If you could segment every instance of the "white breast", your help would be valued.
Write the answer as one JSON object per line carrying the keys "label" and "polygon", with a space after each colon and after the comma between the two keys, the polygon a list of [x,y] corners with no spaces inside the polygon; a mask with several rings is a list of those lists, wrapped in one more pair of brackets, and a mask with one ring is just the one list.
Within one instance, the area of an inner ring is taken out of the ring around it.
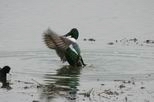
{"label": "white breast", "polygon": [[76,39],[72,38],[73,37],[68,37],[68,39],[74,43],[76,43]]}

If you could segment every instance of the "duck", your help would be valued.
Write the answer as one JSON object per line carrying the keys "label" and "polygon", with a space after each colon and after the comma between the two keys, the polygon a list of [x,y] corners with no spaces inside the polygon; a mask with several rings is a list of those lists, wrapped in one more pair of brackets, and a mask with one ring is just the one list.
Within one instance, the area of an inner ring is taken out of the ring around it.
{"label": "duck", "polygon": [[47,47],[56,51],[57,54],[60,58],[62,62],[67,62],[70,64],[68,65],[74,66],[78,66],[76,67],[82,66],[86,66],[86,65],[83,60],[81,55],[81,51],[79,46],[77,42],[78,36],[79,38],[79,33],[77,29],[78,28],[72,28],[67,34],[63,35],[62,36],[56,33],[49,28],[44,32],[44,41]]}
{"label": "duck", "polygon": [[7,81],[7,75],[10,71],[11,68],[9,66],[5,66],[2,68],[0,68],[0,81],[2,84],[2,88],[9,88],[9,83]]}

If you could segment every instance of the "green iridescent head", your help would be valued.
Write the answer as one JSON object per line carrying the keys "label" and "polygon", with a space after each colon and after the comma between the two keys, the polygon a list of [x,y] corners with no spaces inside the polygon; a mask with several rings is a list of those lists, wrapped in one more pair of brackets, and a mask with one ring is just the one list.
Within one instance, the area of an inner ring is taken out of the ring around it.
{"label": "green iridescent head", "polygon": [[77,29],[76,28],[72,28],[74,29],[70,29],[72,30],[64,36],[70,36],[76,39],[78,39],[79,33]]}

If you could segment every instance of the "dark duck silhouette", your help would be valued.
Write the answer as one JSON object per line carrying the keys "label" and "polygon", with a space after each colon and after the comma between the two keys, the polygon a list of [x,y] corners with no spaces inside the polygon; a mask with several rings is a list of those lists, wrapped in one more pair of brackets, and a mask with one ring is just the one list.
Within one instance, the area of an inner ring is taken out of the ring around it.
{"label": "dark duck silhouette", "polygon": [[7,73],[9,73],[11,68],[9,66],[5,66],[2,68],[0,68],[0,82],[2,82],[2,88],[5,88],[9,86],[9,83],[7,83]]}
{"label": "dark duck silhouette", "polygon": [[44,39],[45,43],[50,49],[54,49],[59,57],[60,57],[61,61],[66,62],[66,61],[72,66],[84,66],[86,65],[83,61],[81,54],[80,48],[76,41],[78,39],[79,35],[79,33],[77,29],[76,28],[72,28],[70,32],[63,36],[61,36],[57,34],[51,30],[49,29],[45,32],[44,33]]}

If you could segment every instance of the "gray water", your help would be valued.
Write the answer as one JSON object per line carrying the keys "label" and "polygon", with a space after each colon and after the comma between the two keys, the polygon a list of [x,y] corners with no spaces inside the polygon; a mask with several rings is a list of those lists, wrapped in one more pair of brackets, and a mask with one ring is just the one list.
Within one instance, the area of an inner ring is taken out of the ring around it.
{"label": "gray water", "polygon": [[[40,83],[46,87],[39,91],[38,90],[39,97],[43,100],[47,100],[49,101],[55,99],[57,100],[57,97],[54,98],[53,92],[66,92],[64,96],[72,91],[75,92],[73,95],[82,90],[90,89],[94,87],[98,86],[104,83],[104,82],[108,82],[116,80],[124,80],[147,81],[154,81],[154,71],[153,67],[154,57],[154,47],[138,46],[134,47],[130,46],[114,45],[105,45],[101,47],[97,46],[99,45],[99,41],[93,42],[94,43],[88,42],[80,41],[80,44],[84,46],[89,46],[82,48],[82,52],[83,58],[87,66],[83,68],[70,68],[67,63],[62,63],[54,51],[50,50],[35,51],[28,50],[30,51],[0,51],[0,65],[7,65],[11,66],[11,80],[14,85],[18,86],[18,83],[16,83],[12,80],[18,80],[28,82],[34,82],[34,80]],[[53,85],[56,85],[57,88],[53,91]],[[11,87],[15,90],[17,88]],[[67,96],[70,97],[76,97],[74,96]],[[97,47],[92,48],[96,45]]]}
{"label": "gray water", "polygon": [[[153,2],[149,0],[140,2],[131,0],[109,1],[90,0],[88,3],[84,1],[72,1],[72,0],[65,2],[53,0],[47,0],[43,1],[39,0],[29,1],[22,1],[18,0],[14,1],[8,0],[0,1],[0,66],[9,65],[11,68],[11,80],[14,86],[18,86],[15,81],[18,80],[28,82],[40,83],[46,87],[37,91],[38,97],[49,102],[53,99],[56,99],[52,93],[51,86],[56,85],[55,91],[70,93],[71,92],[75,92],[70,95],[76,95],[76,92],[86,89],[90,89],[98,85],[115,80],[124,80],[147,81],[154,81],[154,68],[153,70],[154,62],[154,48],[153,44],[145,44],[144,41],[148,39],[153,40],[154,27]],[[83,68],[70,68],[67,63],[62,63],[54,51],[47,48],[44,43],[42,33],[49,27],[61,35],[67,33],[71,28],[76,27],[79,29],[80,35],[78,42],[81,48],[83,58],[87,66]],[[139,39],[139,44],[131,43],[127,44],[123,43],[115,43],[115,40],[120,40],[124,38],[135,38]],[[96,42],[83,41],[84,38],[94,38]],[[114,45],[108,45],[107,42],[114,42]],[[13,89],[17,89],[16,87],[12,87]]]}

